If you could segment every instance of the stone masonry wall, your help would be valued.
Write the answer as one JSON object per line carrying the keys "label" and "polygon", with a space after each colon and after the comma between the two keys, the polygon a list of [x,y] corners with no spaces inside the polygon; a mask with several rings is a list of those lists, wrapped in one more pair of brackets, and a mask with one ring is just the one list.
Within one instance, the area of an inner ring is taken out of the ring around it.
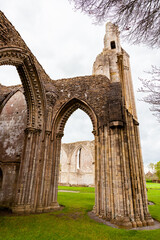
{"label": "stone masonry wall", "polygon": [[24,130],[26,126],[26,119],[27,111],[25,98],[23,93],[19,90],[11,96],[4,106],[1,113],[0,118],[0,133],[1,131],[0,138],[0,166],[2,173],[2,184],[0,190],[0,201],[3,205],[7,206],[12,203],[13,196],[16,185],[19,169],[22,152],[23,148],[24,140]]}
{"label": "stone masonry wall", "polygon": [[61,149],[60,163],[60,167],[59,184],[62,185],[69,185],[94,186],[95,182],[94,181],[95,176],[94,147],[94,141],[83,141],[79,142],[75,142],[73,143],[62,144]]}

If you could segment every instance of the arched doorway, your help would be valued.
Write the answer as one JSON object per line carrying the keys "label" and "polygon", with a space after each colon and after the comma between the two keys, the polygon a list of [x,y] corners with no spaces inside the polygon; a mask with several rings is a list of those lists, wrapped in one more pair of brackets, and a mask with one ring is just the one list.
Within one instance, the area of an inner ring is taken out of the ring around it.
{"label": "arched doorway", "polygon": [[[72,114],[74,112],[78,109],[80,109],[84,111],[90,118],[92,123],[93,129],[92,133],[94,134],[95,138],[95,161],[94,159],[95,164],[95,168],[96,168],[97,160],[96,156],[97,148],[96,140],[97,134],[97,119],[96,115],[92,109],[87,103],[76,98],[74,98],[62,106],[55,119],[54,124],[53,136],[54,142],[54,154],[55,158],[54,165],[54,171],[55,173],[53,179],[53,185],[52,204],[56,206],[57,202],[58,184],[59,174],[60,158],[61,144],[61,140],[63,136],[64,132],[65,125],[67,121]],[[96,180],[96,171],[95,173],[95,182]],[[95,194],[97,190],[97,188],[96,187],[95,190]]]}
{"label": "arched doorway", "polygon": [[78,186],[76,187],[84,186],[88,187],[89,186],[94,186],[95,171],[94,167],[95,163],[95,156],[94,151],[95,151],[93,130],[93,126],[89,116],[83,111],[78,108],[69,118],[65,126],[64,131],[64,135],[62,138],[61,150],[60,161],[59,184],[61,186]]}

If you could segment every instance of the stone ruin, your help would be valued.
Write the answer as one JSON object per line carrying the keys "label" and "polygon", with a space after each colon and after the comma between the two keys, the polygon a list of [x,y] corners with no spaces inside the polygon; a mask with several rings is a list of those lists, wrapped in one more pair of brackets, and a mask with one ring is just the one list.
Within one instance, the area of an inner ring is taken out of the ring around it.
{"label": "stone ruin", "polygon": [[59,185],[66,186],[79,186],[94,187],[95,185],[95,155],[94,148],[95,144],[94,141],[81,141],[79,142],[67,143],[63,143],[61,146],[60,164],[59,175]]}
{"label": "stone ruin", "polygon": [[[127,228],[144,226],[154,224],[153,220],[149,214],[141,150],[137,117],[128,55],[120,44],[118,28],[110,23],[106,24],[106,31],[104,41],[104,48],[101,54],[97,56],[93,69],[93,75],[57,80],[53,80],[49,77],[8,19],[0,11],[0,65],[14,65],[19,73],[23,88],[19,86],[7,87],[0,85],[0,174],[0,204],[11,208],[13,212],[21,214],[51,211],[60,208],[57,199],[60,159],[61,140],[66,122],[72,113],[79,108],[89,115],[93,125],[94,143],[95,154],[94,158],[95,168],[95,204],[93,210],[95,214],[116,224]],[[17,100],[25,97],[26,110]],[[23,139],[20,146],[19,139]]]}

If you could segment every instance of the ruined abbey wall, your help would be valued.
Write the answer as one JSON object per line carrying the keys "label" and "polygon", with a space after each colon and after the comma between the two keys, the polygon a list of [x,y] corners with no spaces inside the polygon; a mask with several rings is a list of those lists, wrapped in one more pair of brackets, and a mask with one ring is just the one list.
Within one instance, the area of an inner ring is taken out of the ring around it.
{"label": "ruined abbey wall", "polygon": [[[6,88],[9,92],[3,101],[3,106],[1,110],[0,119],[0,129],[1,133],[0,138],[0,168],[3,175],[1,181],[2,183],[0,187],[0,199],[1,205],[8,206],[12,204],[18,176],[20,164],[23,152],[25,131],[27,122],[27,107],[25,97],[23,93],[23,89],[21,86],[17,86],[13,91],[10,91],[10,87]],[[76,186],[94,186],[95,171],[94,152],[94,141],[83,141],[74,143],[62,144],[61,149],[59,181],[59,185]]]}
{"label": "ruined abbey wall", "polygon": [[83,141],[81,142],[76,142],[72,143],[62,144],[61,150],[60,161],[60,166],[59,183],[60,185],[75,186],[94,186],[95,182],[95,165],[94,158],[95,160],[94,151],[94,141]]}
{"label": "ruined abbey wall", "polygon": [[[0,10],[0,65],[12,65],[16,67],[22,83],[27,108],[27,112],[23,112],[20,106],[17,105],[16,96],[22,96],[18,91],[12,100],[15,102],[13,112],[10,102],[6,103],[7,97],[13,94],[15,87],[11,88],[0,86],[1,135],[0,184],[0,204],[9,204],[13,211],[19,214],[51,211],[60,207],[57,201],[60,162],[61,140],[63,136],[65,125],[71,114],[79,108],[89,115],[93,126],[93,133],[95,138],[94,145],[95,153],[94,157],[95,169],[95,204],[93,208],[95,214],[125,228],[138,227],[155,224],[149,213],[148,205],[139,134],[138,123],[135,105],[129,61],[129,56],[123,49],[120,44],[118,28],[111,23],[106,23],[106,31],[104,41],[104,49],[97,57],[93,67],[93,75],[87,76],[56,80],[51,80],[14,27]],[[5,125],[4,120],[4,116],[10,112],[13,113],[13,118]],[[26,125],[24,133],[20,125],[23,121],[23,114],[26,114],[25,123]],[[18,143],[21,136],[23,138],[21,146]],[[16,160],[11,164],[12,155]],[[4,185],[7,189],[8,195],[6,195]],[[8,178],[5,177],[5,171],[7,172]],[[80,170],[80,161],[77,166]],[[19,131],[20,135],[18,136],[16,129]],[[75,157],[71,158],[72,163]],[[16,127],[13,127],[13,121]],[[13,184],[9,184],[12,180]]]}
{"label": "ruined abbey wall", "polygon": [[22,155],[24,144],[24,131],[26,127],[27,112],[27,108],[25,98],[21,88],[20,90],[14,90],[11,94],[6,97],[3,108],[1,109],[0,120],[0,133],[1,131],[0,138],[0,168],[2,172],[3,176],[2,183],[0,190],[0,201],[2,204],[10,206],[12,204],[17,182],[20,164],[20,162]]}

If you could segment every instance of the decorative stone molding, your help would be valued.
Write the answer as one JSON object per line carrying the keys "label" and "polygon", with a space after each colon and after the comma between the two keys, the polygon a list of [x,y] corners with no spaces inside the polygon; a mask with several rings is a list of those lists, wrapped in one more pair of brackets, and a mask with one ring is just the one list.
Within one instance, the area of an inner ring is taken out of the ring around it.
{"label": "decorative stone molding", "polygon": [[65,125],[68,119],[71,115],[72,113],[78,109],[80,109],[84,111],[90,118],[92,122],[93,126],[93,131],[94,133],[97,129],[97,122],[96,117],[93,111],[85,102],[81,101],[78,99],[74,98],[65,104],[59,113],[56,118],[57,118],[56,123],[56,129],[57,133],[63,133]]}
{"label": "decorative stone molding", "polygon": [[13,47],[5,48],[0,48],[0,65],[15,65],[19,74],[23,85],[25,98],[26,98],[27,108],[28,112],[27,117],[27,125],[28,127],[32,126],[33,127],[42,128],[43,124],[43,99],[42,101],[43,95],[42,90],[40,87],[40,81],[36,72],[36,70],[32,61],[32,58],[21,49],[20,49]]}

